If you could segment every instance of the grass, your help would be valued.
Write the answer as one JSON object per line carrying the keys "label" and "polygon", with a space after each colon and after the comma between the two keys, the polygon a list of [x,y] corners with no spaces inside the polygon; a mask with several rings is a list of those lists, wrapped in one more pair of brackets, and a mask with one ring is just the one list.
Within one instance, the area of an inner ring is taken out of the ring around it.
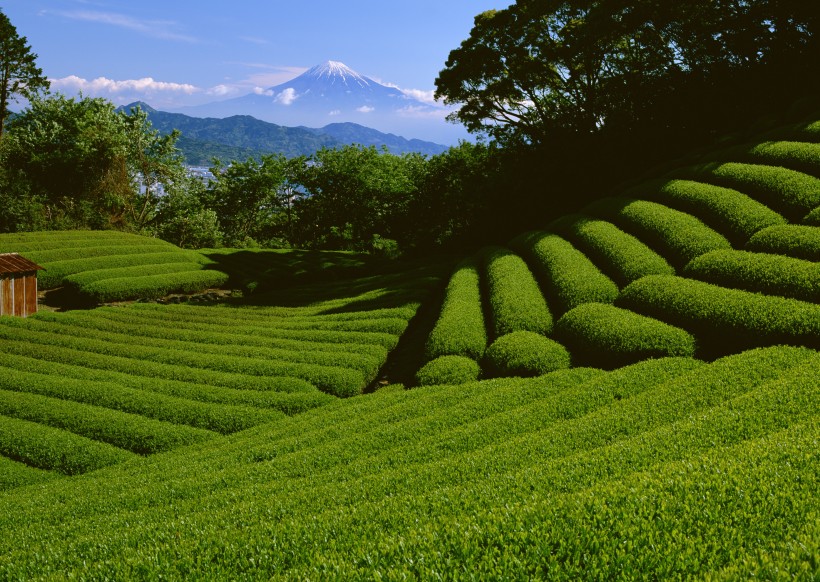
{"label": "grass", "polygon": [[[716,154],[693,180],[658,179],[559,220],[453,265],[448,259],[395,263],[349,253],[209,250],[188,264],[175,249],[58,260],[52,274],[86,265],[62,279],[78,288],[121,279],[136,286],[141,277],[176,273],[177,264],[201,273],[223,273],[245,296],[209,305],[136,304],[0,320],[0,579],[427,579],[468,577],[494,579],[815,579],[818,573],[820,497],[817,493],[820,386],[820,313],[816,269],[820,257],[811,178],[817,147],[773,141]],[[62,257],[138,246],[131,234],[70,232],[3,235],[0,248]],[[809,141],[817,123],[788,137]],[[150,266],[122,264],[151,254]]]}

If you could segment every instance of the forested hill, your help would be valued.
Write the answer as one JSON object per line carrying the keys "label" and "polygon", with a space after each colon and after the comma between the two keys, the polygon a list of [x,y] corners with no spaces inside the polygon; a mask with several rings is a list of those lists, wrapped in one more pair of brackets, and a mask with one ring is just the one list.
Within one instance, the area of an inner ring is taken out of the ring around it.
{"label": "forested hill", "polygon": [[178,144],[188,163],[193,165],[208,164],[214,156],[224,161],[271,153],[281,153],[288,157],[311,154],[323,147],[332,148],[349,144],[384,146],[393,154],[416,152],[429,155],[445,152],[446,147],[435,143],[408,139],[391,134],[387,134],[353,123],[332,124],[324,128],[288,127],[262,121],[250,116],[234,116],[222,119],[193,117],[182,114],[159,111],[142,102],[136,102],[121,108],[126,111],[138,106],[147,113],[151,124],[162,133],[167,134],[177,128],[182,134]]}

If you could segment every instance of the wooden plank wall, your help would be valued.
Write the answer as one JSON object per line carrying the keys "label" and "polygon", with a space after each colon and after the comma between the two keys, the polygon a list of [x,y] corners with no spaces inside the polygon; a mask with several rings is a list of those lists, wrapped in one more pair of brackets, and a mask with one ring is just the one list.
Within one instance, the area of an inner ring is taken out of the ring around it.
{"label": "wooden plank wall", "polygon": [[8,276],[0,277],[0,315],[24,317],[37,312],[37,285],[36,274],[27,274],[16,277]]}

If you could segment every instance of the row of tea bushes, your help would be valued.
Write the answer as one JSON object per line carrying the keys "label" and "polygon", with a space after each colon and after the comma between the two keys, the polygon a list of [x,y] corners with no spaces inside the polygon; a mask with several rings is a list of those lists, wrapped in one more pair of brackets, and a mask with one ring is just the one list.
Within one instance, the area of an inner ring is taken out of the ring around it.
{"label": "row of tea bushes", "polygon": [[552,316],[539,286],[527,265],[521,257],[505,248],[497,247],[486,250],[484,265],[492,335],[495,339],[515,331],[529,331],[547,335],[552,331],[553,323]]}
{"label": "row of tea bushes", "polygon": [[426,579],[452,571],[453,559],[477,577],[562,579],[768,577],[812,578],[817,466],[817,353],[797,348],[770,348],[704,364],[683,357],[651,360],[607,373],[588,369],[564,370],[534,379],[503,379],[401,392],[385,391],[228,437],[88,476],[10,492],[0,498],[0,576],[13,579],[50,575],[81,578],[104,572],[112,577],[278,577],[295,578],[390,576]]}
{"label": "row of tea bushes", "polygon": [[642,193],[648,197],[674,209],[691,214],[713,229],[722,234],[735,246],[742,246],[756,233],[765,228],[786,223],[786,219],[768,207],[743,193],[732,189],[690,180],[680,180],[676,179],[645,185],[631,193],[635,194]]}
{"label": "row of tea bushes", "polygon": [[736,352],[754,346],[762,346],[782,343],[820,348],[820,305],[812,303],[718,286],[686,278],[670,276],[649,276],[635,282],[625,288],[617,301],[617,305],[680,327],[694,334],[699,339],[699,347],[708,355]]}
{"label": "row of tea bushes", "polygon": [[816,262],[820,260],[820,227],[804,225],[781,225],[767,228],[759,232],[749,240],[746,249],[750,251],[773,253]]}
{"label": "row of tea bushes", "polygon": [[777,295],[820,304],[820,263],[798,259],[778,254],[756,253],[745,251],[715,251],[703,255],[690,262],[683,272],[685,276],[717,285],[771,295]]}
{"label": "row of tea bushes", "polygon": [[610,222],[595,219],[581,215],[568,215],[549,224],[547,229],[563,236],[576,246],[619,286],[623,286],[646,275],[655,274],[674,274],[674,270],[665,259],[632,235],[626,233]]}
{"label": "row of tea bushes", "polygon": [[796,222],[820,205],[820,178],[782,167],[757,164],[748,164],[733,162],[705,164],[679,172],[684,177],[691,176],[699,180],[742,191],[774,210],[780,213],[790,221]]}
{"label": "row of tea bushes", "polygon": [[584,212],[610,220],[625,231],[635,236],[646,245],[661,255],[676,269],[681,268],[692,259],[708,251],[731,248],[729,241],[721,234],[709,227],[696,217],[652,201],[623,198],[605,198],[587,206]]}

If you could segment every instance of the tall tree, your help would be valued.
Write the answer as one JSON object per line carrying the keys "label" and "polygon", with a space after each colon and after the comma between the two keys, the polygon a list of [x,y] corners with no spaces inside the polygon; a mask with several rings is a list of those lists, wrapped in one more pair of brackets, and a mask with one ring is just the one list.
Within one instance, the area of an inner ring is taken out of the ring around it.
{"label": "tall tree", "polygon": [[50,86],[48,79],[44,77],[41,69],[36,66],[37,55],[31,52],[31,48],[27,43],[26,37],[19,36],[16,28],[0,9],[0,137],[2,137],[4,124],[9,114],[9,102],[19,96],[29,99],[41,91],[47,91]]}

